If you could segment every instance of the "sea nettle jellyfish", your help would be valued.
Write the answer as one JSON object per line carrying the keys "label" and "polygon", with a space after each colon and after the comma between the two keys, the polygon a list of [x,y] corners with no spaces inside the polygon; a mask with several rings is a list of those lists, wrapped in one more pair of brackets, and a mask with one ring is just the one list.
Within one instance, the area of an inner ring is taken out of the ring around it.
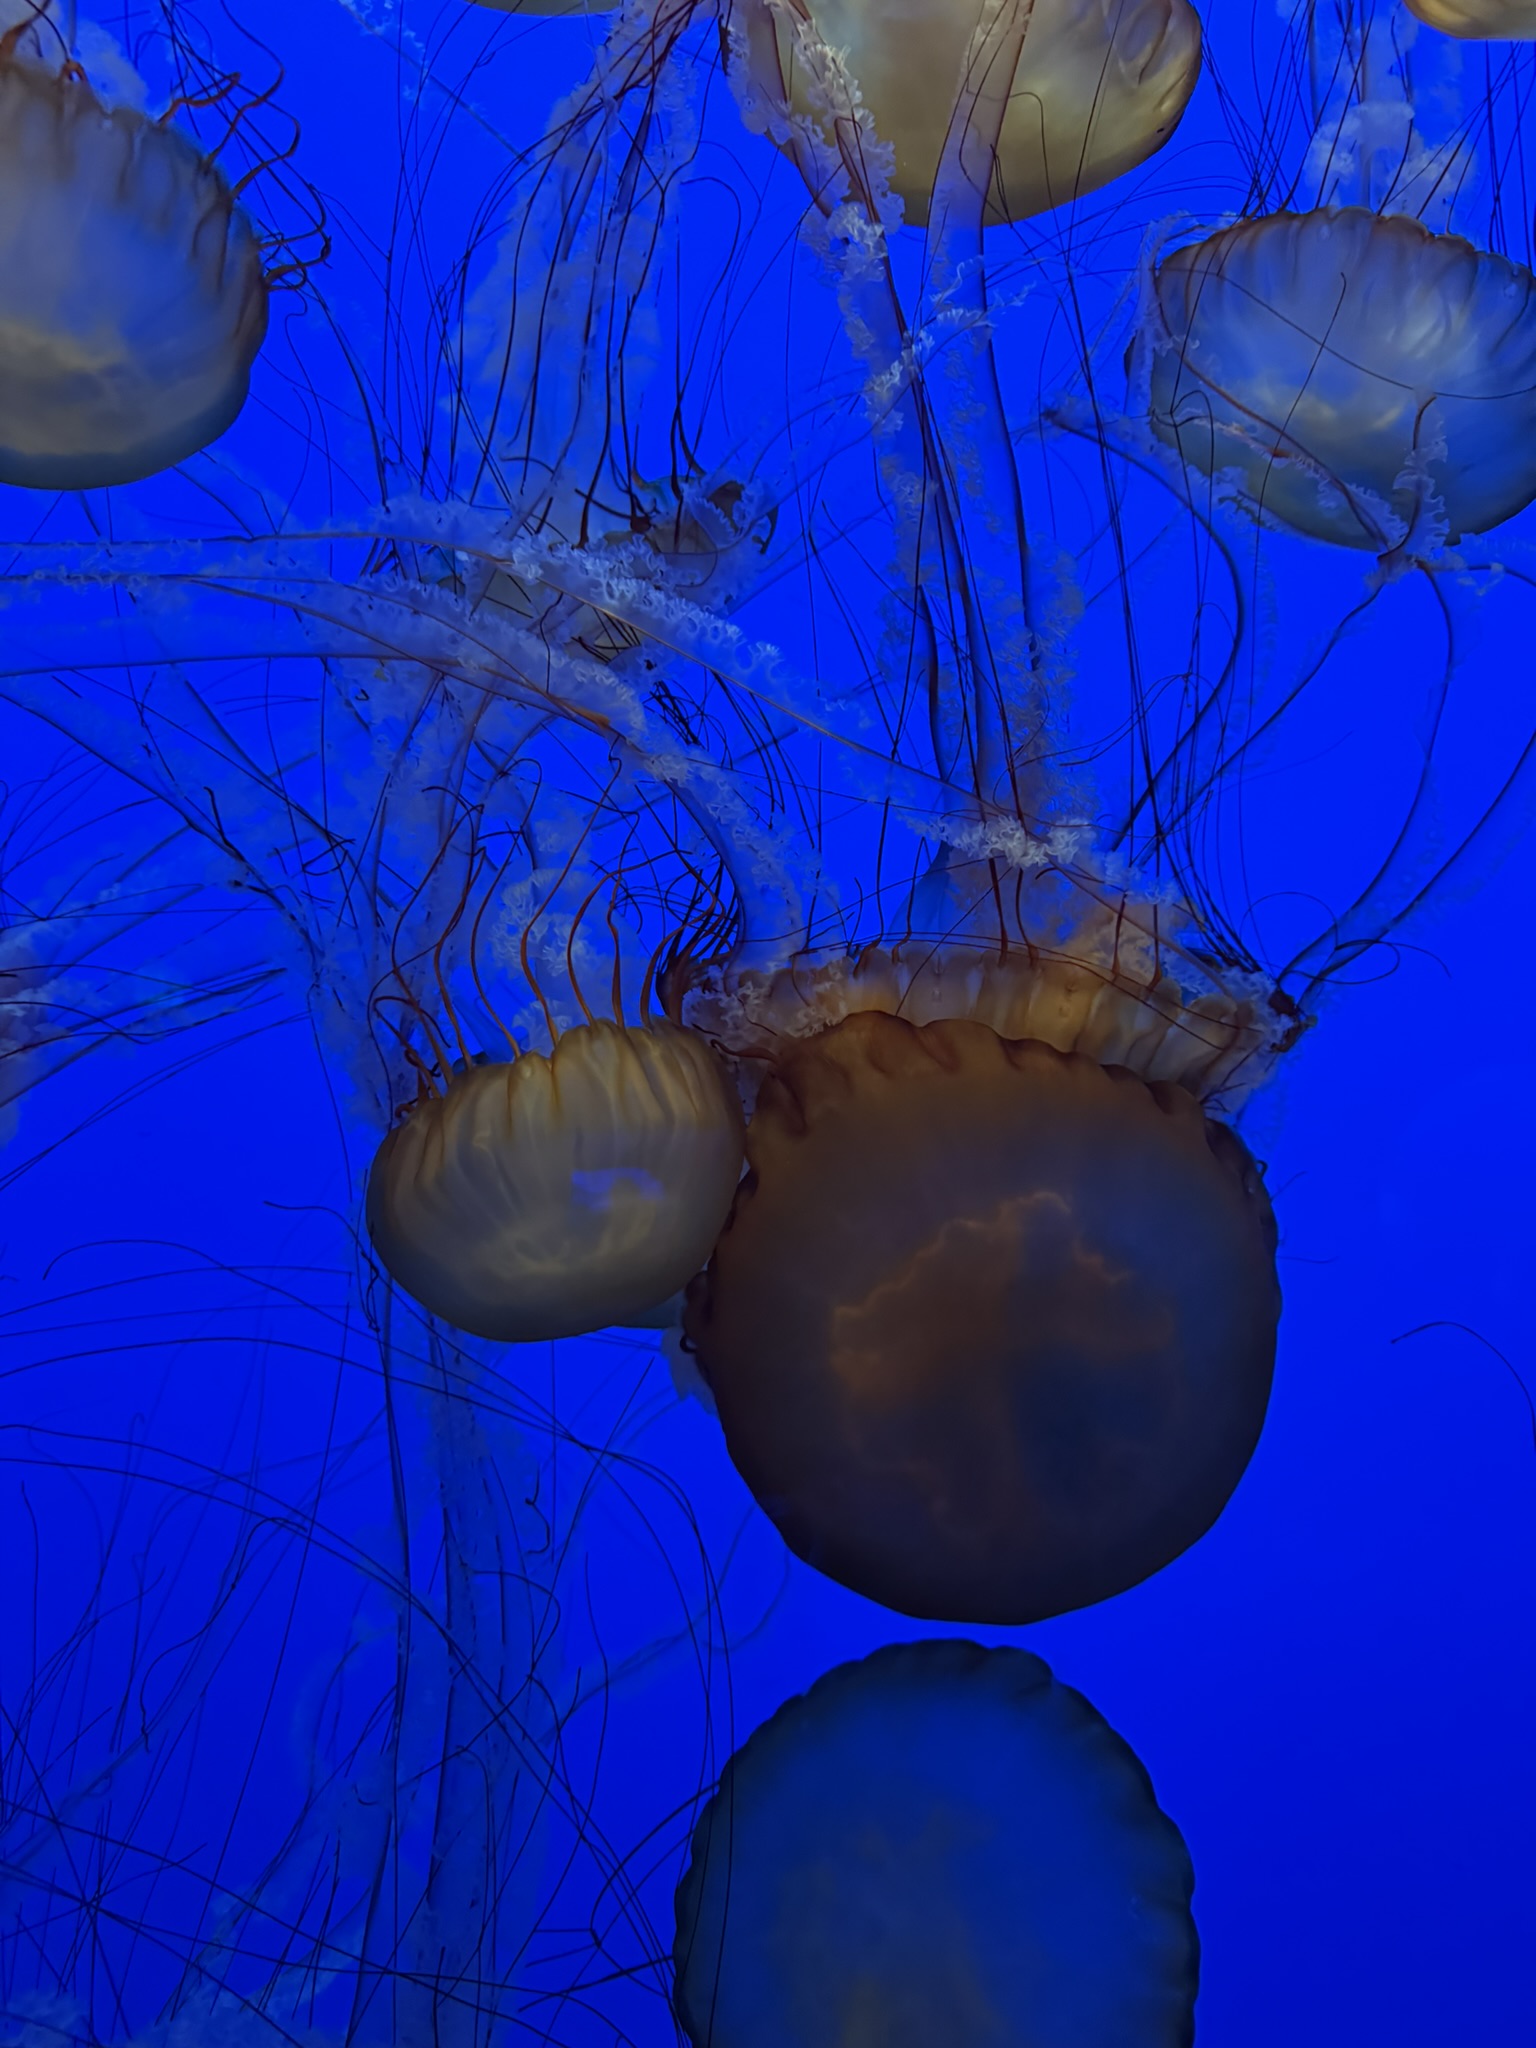
{"label": "sea nettle jellyfish", "polygon": [[369,1178],[368,1223],[374,1247],[392,1274],[417,1300],[460,1330],[506,1342],[552,1339],[642,1319],[680,1290],[704,1262],[729,1208],[741,1167],[741,1114],[718,1061],[703,1040],[662,1020],[640,1027],[600,1019],[560,1035],[548,1057],[530,1050],[511,1063],[478,1064],[452,1080],[445,1095],[428,1095],[384,1142]]}
{"label": "sea nettle jellyfish", "polygon": [[725,971],[677,995],[679,1011],[764,1078],[747,1136],[747,1173],[707,1271],[690,1289],[686,1327],[739,1470],[796,1553],[856,1590],[902,1612],[957,1621],[1024,1623],[1121,1592],[1178,1556],[1217,1519],[1257,1444],[1269,1393],[1279,1306],[1273,1219],[1256,1162],[1206,1104],[1252,1084],[1295,1031],[1295,1018],[1235,976],[1224,990],[1156,945],[1125,902],[1107,908],[1085,891],[1052,942],[1044,912],[1065,909],[1057,884],[1021,891],[1036,937],[1017,945],[903,943],[761,975]]}
{"label": "sea nettle jellyfish", "polygon": [[676,2008],[694,2048],[934,2048],[1185,2048],[1193,2039],[1199,1948],[1190,1908],[1193,1880],[1186,1848],[1137,1759],[1092,1707],[1032,1655],[958,1641],[894,1645],[831,1672],[766,1722],[730,1760],[694,1834],[692,1859],[676,1899]]}
{"label": "sea nettle jellyfish", "polygon": [[[946,150],[957,143],[969,179],[986,192],[989,219],[1021,220],[1096,190],[1145,161],[1167,141],[1183,114],[1200,72],[1199,18],[1186,0],[917,0],[896,10],[872,0],[797,0],[770,15],[747,9],[746,30],[754,74],[799,113],[821,120],[844,148],[858,148],[858,132],[825,94],[827,52],[835,52],[855,83],[878,137],[896,152],[891,189],[903,197],[908,223],[926,224]],[[984,114],[968,135],[956,101],[976,98]]]}
{"label": "sea nettle jellyfish", "polygon": [[1467,40],[1528,40],[1536,37],[1536,6],[1529,0],[1405,0],[1410,12],[1430,26],[1448,35]]}
{"label": "sea nettle jellyfish", "polygon": [[0,49],[0,481],[46,490],[84,489],[133,481],[183,461],[223,433],[240,413],[267,322],[267,287],[255,234],[221,173],[187,137],[129,107],[105,107],[66,56],[67,13],[52,8],[17,19],[15,4]]}
{"label": "sea nettle jellyfish", "polygon": [[1298,533],[1382,554],[1481,532],[1515,515],[1536,496],[1536,281],[1525,267],[1408,219],[1351,207],[1271,215],[1240,223],[1167,255],[1158,265],[1131,361],[1147,380],[1152,430],[1196,471],[1231,481],[1250,510]]}

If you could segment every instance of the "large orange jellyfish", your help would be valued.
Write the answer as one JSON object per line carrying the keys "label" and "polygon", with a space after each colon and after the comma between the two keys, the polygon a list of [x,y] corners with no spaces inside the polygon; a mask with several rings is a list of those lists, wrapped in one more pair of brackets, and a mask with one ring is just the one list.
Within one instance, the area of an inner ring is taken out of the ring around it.
{"label": "large orange jellyfish", "polygon": [[[1200,1102],[1262,1041],[1254,1020],[1178,1010],[1170,988],[1137,991],[1070,964],[934,965],[927,975],[879,954],[750,996],[758,1038],[773,1017],[802,1036],[780,1044],[747,1133],[748,1172],[706,1273],[690,1291],[686,1327],[738,1469],[793,1551],[847,1585],[901,1612],[955,1621],[1025,1623],[1120,1592],[1178,1556],[1213,1523],[1247,1465],[1266,1413],[1279,1308],[1274,1226],[1259,1171],[1239,1139]],[[807,1037],[806,980],[839,1021]],[[704,996],[689,1013],[724,1030],[725,1003]]]}

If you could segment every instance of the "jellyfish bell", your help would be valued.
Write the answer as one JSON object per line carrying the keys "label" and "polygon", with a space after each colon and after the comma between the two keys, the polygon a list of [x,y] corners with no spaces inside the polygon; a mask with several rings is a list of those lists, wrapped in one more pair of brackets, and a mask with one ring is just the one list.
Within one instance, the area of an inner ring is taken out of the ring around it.
{"label": "jellyfish bell", "polygon": [[1183,1089],[959,1019],[920,1026],[871,1011],[853,1016],[788,1055],[764,1085],[747,1138],[748,1174],[704,1276],[690,1288],[685,1327],[715,1401],[734,1463],[793,1551],[822,1571],[889,1608],[931,1619],[1014,1626],[1117,1595],[1178,1557],[1216,1521],[1255,1450],[1268,1401],[1278,1316],[1274,1225],[1259,1171],[1238,1138]]}
{"label": "jellyfish bell", "polygon": [[267,323],[267,289],[255,234],[221,174],[188,138],[128,107],[105,108],[77,73],[23,60],[24,39],[42,30],[18,23],[22,40],[0,63],[0,481],[46,490],[84,489],[133,481],[183,461],[223,433],[240,413]]}
{"label": "jellyfish bell", "polygon": [[1274,1222],[1259,1170],[1238,1137],[1203,1105],[1258,1078],[1300,1023],[1244,988],[1193,995],[1162,969],[1138,983],[1129,963],[1007,955],[985,961],[880,948],[850,962],[703,984],[683,1010],[737,1058],[767,1064],[747,1136],[747,1171],[707,1269],[689,1288],[684,1330],[716,1404],[732,1461],[791,1549],[812,1566],[889,1608],[934,1620],[1009,1625],[1031,1622],[1116,1595],[1173,1561],[1216,1521],[1252,1456],[1267,1409],[1279,1312]]}
{"label": "jellyfish bell", "polygon": [[[1021,220],[1096,190],[1142,163],[1164,144],[1177,126],[1199,75],[1201,42],[1199,20],[1188,0],[1033,0],[998,139],[988,201],[990,220]],[[972,37],[984,17],[983,0],[908,0],[898,9],[870,0],[806,0],[805,11],[826,47],[843,53],[877,133],[896,152],[892,189],[905,200],[907,222],[925,225]],[[776,51],[757,39],[753,61],[760,74],[777,70],[777,82],[800,115],[819,112],[783,8],[774,12]]]}
{"label": "jellyfish bell", "polygon": [[1297,533],[1375,552],[1483,531],[1515,515],[1536,496],[1536,280],[1524,267],[1405,217],[1333,208],[1239,222],[1159,262],[1131,365],[1146,381],[1151,430],[1196,472],[1230,479],[1246,507]]}
{"label": "jellyfish bell", "polygon": [[1188,1851],[1135,1756],[1089,1704],[1029,1653],[951,1640],[894,1645],[832,1671],[760,1727],[731,1759],[695,1831],[690,1865],[676,1896],[675,2000],[683,2031],[700,2048],[839,2048],[866,2041],[887,2048],[1188,2048],[1200,1959]]}
{"label": "jellyfish bell", "polygon": [[1527,40],[1536,38],[1536,4],[1531,0],[1405,0],[1410,12],[1427,25],[1453,37],[1469,40]]}
{"label": "jellyfish bell", "polygon": [[394,1279],[423,1306],[460,1330],[506,1343],[549,1340],[644,1319],[686,1284],[703,1263],[730,1206],[742,1159],[741,1112],[719,1063],[702,1038],[664,1022],[632,1027],[598,1020],[561,1033],[549,1056],[527,1051],[512,1062],[474,1065],[454,1076],[445,1094],[426,1096],[383,1141],[368,1181],[367,1220],[374,1247]]}

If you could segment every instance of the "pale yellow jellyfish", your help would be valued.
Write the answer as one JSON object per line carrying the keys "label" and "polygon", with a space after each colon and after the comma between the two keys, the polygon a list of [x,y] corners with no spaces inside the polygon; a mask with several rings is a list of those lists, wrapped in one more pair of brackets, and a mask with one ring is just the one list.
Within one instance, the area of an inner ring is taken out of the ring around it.
{"label": "pale yellow jellyfish", "polygon": [[63,10],[50,10],[48,20],[22,15],[0,43],[0,481],[45,489],[80,489],[132,481],[182,461],[224,432],[240,412],[267,321],[267,289],[257,239],[222,175],[190,139],[128,107],[105,108],[74,68],[46,61]]}
{"label": "pale yellow jellyfish", "polygon": [[1536,497],[1536,278],[1523,267],[1407,218],[1348,208],[1278,214],[1239,223],[1164,258],[1133,355],[1147,381],[1151,428],[1197,471],[1222,478],[1251,509],[1299,533],[1381,553],[1481,532],[1512,516]]}
{"label": "pale yellow jellyfish", "polygon": [[1483,40],[1524,40],[1536,38],[1536,0],[1406,0],[1410,11],[1428,25],[1456,38]]}
{"label": "pale yellow jellyfish", "polygon": [[701,1268],[725,1220],[742,1168],[742,1112],[721,1068],[701,1036],[665,1023],[635,1028],[599,1021],[563,1032],[549,1057],[529,1052],[509,1063],[473,1066],[453,1079],[446,1095],[429,1095],[383,1143],[370,1176],[366,1217],[373,1243],[392,1276],[425,1307],[463,1331],[505,1342],[547,1340],[646,1319]]}
{"label": "pale yellow jellyfish", "polygon": [[[1096,190],[1145,161],[1167,141],[1183,114],[1200,71],[1200,23],[1188,0],[1033,0],[1004,115],[989,190],[989,219],[1020,220]],[[880,138],[895,149],[894,189],[905,201],[907,221],[924,225],[973,36],[984,15],[984,0],[804,0],[804,11],[826,47],[843,53]],[[800,113],[820,111],[783,10],[776,12],[779,84]]]}

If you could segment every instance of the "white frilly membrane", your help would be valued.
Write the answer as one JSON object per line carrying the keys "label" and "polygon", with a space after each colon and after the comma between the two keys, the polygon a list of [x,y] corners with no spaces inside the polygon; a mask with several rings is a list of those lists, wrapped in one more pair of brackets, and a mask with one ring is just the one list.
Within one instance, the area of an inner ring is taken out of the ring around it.
{"label": "white frilly membrane", "polygon": [[1131,354],[1132,377],[1146,380],[1152,431],[1196,471],[1234,481],[1252,512],[1297,533],[1385,555],[1397,550],[1420,555],[1511,518],[1536,496],[1536,279],[1524,267],[1408,218],[1349,207],[1244,220],[1162,258]]}
{"label": "white frilly membrane", "polygon": [[825,49],[841,53],[879,137],[895,149],[892,189],[904,199],[908,223],[925,225],[953,111],[982,16],[1016,4],[1022,40],[989,182],[989,219],[1021,220],[1090,193],[1138,166],[1168,141],[1185,109],[1201,69],[1199,18],[1187,0],[1032,0],[905,0],[775,0],[771,39],[760,30],[750,37],[752,69],[765,89],[783,88],[794,111],[836,126],[838,111],[825,100],[798,21],[811,24]]}
{"label": "white frilly membrane", "polygon": [[1052,873],[1029,884],[1023,894],[1025,935],[1006,944],[977,937],[938,941],[917,937],[851,952],[806,955],[774,971],[678,963],[664,988],[669,1013],[697,1029],[737,1066],[745,1093],[778,1056],[853,1014],[870,1011],[900,1016],[917,1025],[960,1018],[985,1024],[1005,1039],[1031,1039],[1133,1072],[1146,1082],[1171,1082],[1231,1115],[1307,1026],[1295,1007],[1265,976],[1205,959],[1191,947],[1191,920],[1146,900]]}
{"label": "white frilly membrane", "polygon": [[453,1079],[446,1095],[427,1095],[383,1142],[370,1177],[366,1217],[375,1248],[394,1279],[424,1306],[462,1331],[504,1342],[546,1341],[625,1323],[665,1322],[665,1304],[703,1265],[726,1217],[743,1162],[742,1117],[726,1076],[703,1039],[662,1021],[632,1028],[598,1020],[560,1035],[550,1056],[526,1052],[512,1062],[473,1066]]}
{"label": "white frilly membrane", "polygon": [[1406,0],[1408,11],[1429,26],[1455,38],[1466,40],[1527,40],[1536,38],[1536,0]]}
{"label": "white frilly membrane", "polygon": [[185,460],[223,433],[240,413],[267,323],[267,288],[256,235],[221,173],[188,138],[128,107],[105,108],[75,67],[60,62],[50,21],[14,20],[0,59],[0,481],[47,490],[92,488],[137,480]]}

